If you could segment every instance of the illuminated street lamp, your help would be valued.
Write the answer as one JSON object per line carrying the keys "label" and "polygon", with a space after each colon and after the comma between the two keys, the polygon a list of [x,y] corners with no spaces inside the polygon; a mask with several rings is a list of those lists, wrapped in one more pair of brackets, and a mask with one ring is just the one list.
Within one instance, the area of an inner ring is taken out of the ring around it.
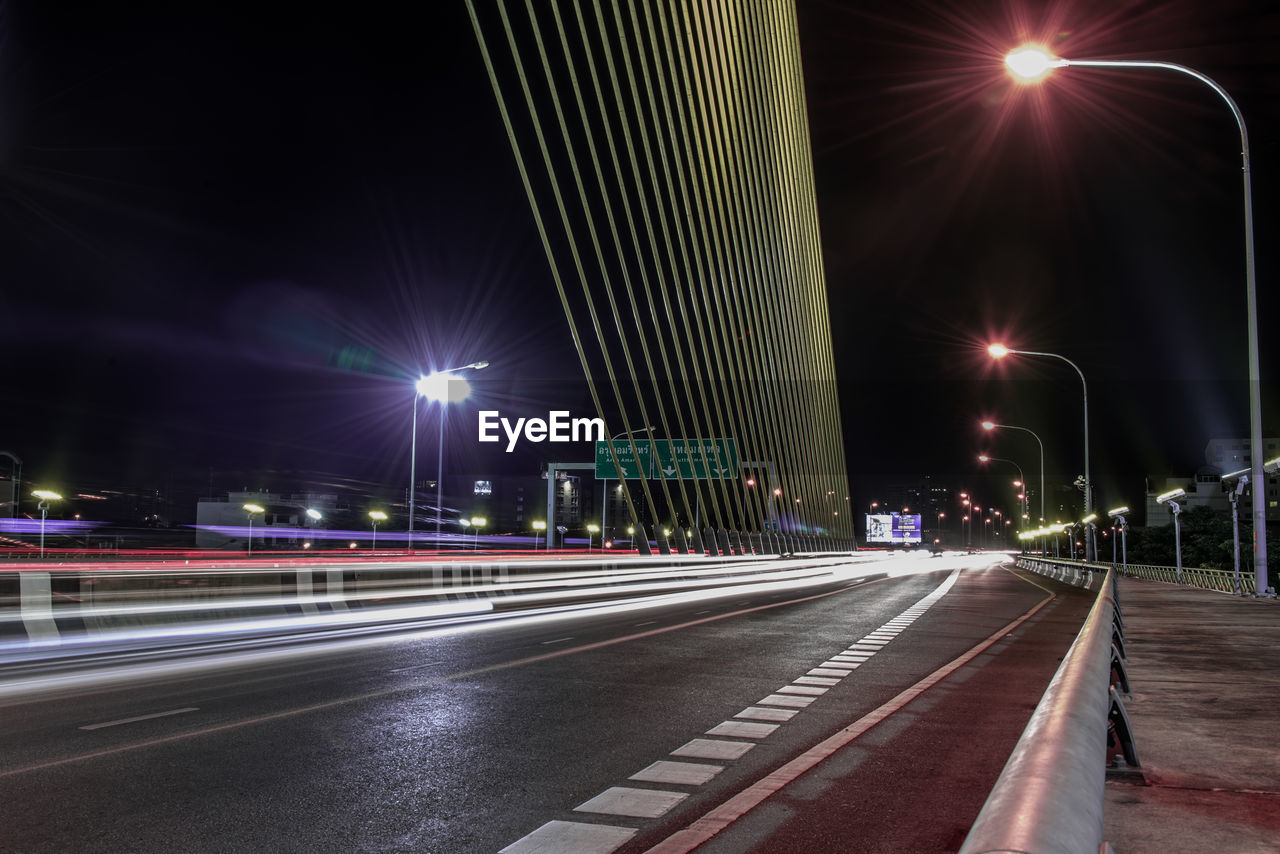
{"label": "illuminated street lamp", "polygon": [[371,552],[376,550],[376,534],[378,521],[384,521],[388,518],[385,512],[377,510],[373,510],[368,512],[372,525],[372,535]]}
{"label": "illuminated street lamp", "polygon": [[313,508],[307,508],[304,513],[310,521],[318,521],[322,519],[322,514],[317,510]]}
{"label": "illuminated street lamp", "polygon": [[[1130,511],[1130,507],[1124,506],[1107,511],[1108,516],[1113,519],[1118,526],[1120,532],[1121,546],[1122,569],[1127,572],[1127,521],[1126,516]],[[1115,562],[1115,541],[1113,538],[1113,565]]]}
{"label": "illuminated street lamp", "polygon": [[538,541],[542,531],[546,530],[546,520],[536,520],[532,522],[532,526],[535,531],[535,542],[534,551],[538,551]]}
{"label": "illuminated street lamp", "polygon": [[[1043,79],[1051,69],[1073,67],[1116,69],[1150,69],[1172,71],[1189,76],[1208,86],[1226,103],[1235,119],[1240,134],[1243,184],[1244,238],[1246,279],[1248,367],[1250,410],[1251,480],[1255,485],[1264,483],[1262,416],[1254,245],[1250,161],[1247,127],[1242,113],[1232,97],[1213,79],[1193,69],[1173,63],[1147,60],[1069,60],[1053,56],[1038,47],[1028,45],[1011,52],[1006,58],[1006,64],[1017,79],[1029,83]],[[1256,589],[1259,596],[1267,595],[1268,581],[1265,490],[1259,487],[1252,490]]]}
{"label": "illuminated street lamp", "polygon": [[1043,525],[1045,521],[1045,510],[1044,506],[1045,490],[1044,448],[1039,436],[1033,431],[1027,428],[1011,425],[1000,424],[989,420],[984,420],[981,425],[984,430],[991,431],[997,429],[1004,429],[1017,430],[1028,433],[1034,437],[1039,445],[1040,455],[1040,517],[1039,521]]}
{"label": "illuminated street lamp", "polygon": [[43,560],[45,553],[45,524],[50,501],[61,500],[62,496],[58,493],[53,491],[40,489],[33,491],[32,495],[39,499],[38,508],[41,512],[40,555]]}
{"label": "illuminated street lamp", "polygon": [[[1019,473],[1019,484],[1025,484],[1024,476],[1020,467],[1016,462],[1008,459],[994,457],[984,454],[978,456],[978,460],[983,463],[992,462],[1002,462],[1013,466]],[[1024,508],[1026,503],[1025,486],[1023,486],[1024,492],[1019,498]]]}
{"label": "illuminated street lamp", "polygon": [[471,524],[474,529],[473,540],[473,551],[478,547],[478,537],[479,529],[486,526],[488,520],[484,517],[479,517],[473,516],[471,519]]}
{"label": "illuminated street lamp", "polygon": [[251,503],[245,503],[242,508],[248,513],[248,524],[249,530],[247,556],[251,556],[252,552],[252,536],[253,518],[254,514],[265,513],[265,508],[259,505]]}
{"label": "illuminated street lamp", "polygon": [[490,364],[486,361],[478,361],[467,365],[435,372],[428,376],[420,376],[415,385],[411,434],[411,471],[409,493],[408,551],[412,554],[416,490],[416,433],[418,398],[423,397],[440,404],[440,424],[438,446],[436,541],[439,549],[442,516],[443,446],[445,423],[445,406],[451,402],[460,402],[470,395],[470,386],[465,379],[449,375],[466,370],[481,370]]}
{"label": "illuminated street lamp", "polygon": [[[1092,500],[1092,486],[1089,463],[1089,426],[1087,385],[1083,372],[1072,360],[1058,354],[1043,352],[1011,349],[999,343],[993,343],[986,349],[992,357],[998,359],[1013,354],[1055,358],[1065,362],[1073,368],[1080,378],[1082,384],[1083,400],[1084,448],[1084,480],[1085,510],[1086,514],[1093,511]],[[1094,558],[1096,562],[1096,543],[1089,540],[1094,552]],[[1090,555],[1086,549],[1086,562]]]}
{"label": "illuminated street lamp", "polygon": [[1178,583],[1182,583],[1182,566],[1180,542],[1180,515],[1182,511],[1181,505],[1175,499],[1186,496],[1185,489],[1176,489],[1161,494],[1156,497],[1157,504],[1168,504],[1173,516],[1175,531],[1175,541],[1177,576]]}
{"label": "illuminated street lamp", "polygon": [[597,533],[601,530],[599,526],[593,523],[591,523],[586,526],[589,535],[588,538],[588,552],[592,552],[592,539],[595,533]]}

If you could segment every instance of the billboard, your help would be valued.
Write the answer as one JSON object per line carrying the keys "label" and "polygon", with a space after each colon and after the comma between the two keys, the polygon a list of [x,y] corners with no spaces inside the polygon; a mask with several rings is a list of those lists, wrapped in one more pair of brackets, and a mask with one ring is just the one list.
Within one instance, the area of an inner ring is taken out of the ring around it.
{"label": "billboard", "polygon": [[922,543],[922,534],[921,515],[892,513],[890,514],[866,514],[866,540],[867,544],[878,543],[894,545],[909,545]]}

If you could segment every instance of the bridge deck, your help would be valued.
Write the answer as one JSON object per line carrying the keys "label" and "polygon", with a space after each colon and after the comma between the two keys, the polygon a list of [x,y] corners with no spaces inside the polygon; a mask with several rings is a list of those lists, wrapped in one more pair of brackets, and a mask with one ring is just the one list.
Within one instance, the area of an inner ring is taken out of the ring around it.
{"label": "bridge deck", "polygon": [[1120,852],[1159,851],[1280,851],[1280,604],[1273,600],[1242,599],[1224,594],[1129,578],[1119,578],[1119,600],[1124,615],[1129,674],[1134,700],[1126,704],[1143,767],[1141,778],[1108,780],[1104,836]]}

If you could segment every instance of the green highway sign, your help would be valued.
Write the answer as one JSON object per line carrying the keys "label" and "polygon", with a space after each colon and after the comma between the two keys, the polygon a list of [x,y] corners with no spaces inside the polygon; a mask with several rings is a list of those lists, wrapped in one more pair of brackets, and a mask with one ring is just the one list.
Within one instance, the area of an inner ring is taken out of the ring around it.
{"label": "green highway sign", "polygon": [[[731,438],[710,439],[635,440],[635,454],[630,440],[620,440],[613,443],[622,471],[622,477],[628,479],[656,478],[707,479],[725,479],[738,477],[740,466],[735,440]],[[618,471],[609,452],[609,443],[599,440],[596,444],[595,477],[599,479],[619,479]]]}
{"label": "green highway sign", "polygon": [[[622,470],[622,477],[628,479],[640,479],[649,477],[652,469],[652,458],[653,452],[652,441],[647,439],[635,441],[635,454],[630,440],[624,439],[613,442],[614,450]],[[604,441],[596,441],[595,475],[596,479],[619,479],[619,474],[609,450],[609,443]]]}
{"label": "green highway sign", "polygon": [[740,466],[735,440],[731,438],[691,439],[657,440],[654,477],[678,477],[684,479],[724,479],[738,477]]}

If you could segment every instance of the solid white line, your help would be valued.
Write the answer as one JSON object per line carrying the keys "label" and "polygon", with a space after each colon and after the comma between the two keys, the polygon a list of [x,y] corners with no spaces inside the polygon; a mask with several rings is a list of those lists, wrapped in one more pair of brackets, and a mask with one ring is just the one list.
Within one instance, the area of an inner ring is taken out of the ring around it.
{"label": "solid white line", "polygon": [[128,718],[82,726],[78,729],[85,730],[93,730],[141,721],[185,713],[190,712],[198,711],[198,707],[188,707],[178,709],[137,716]]}
{"label": "solid white line", "polygon": [[501,850],[498,854],[608,854],[623,845],[636,833],[636,829],[616,826],[589,824],[578,822],[551,821]]}

